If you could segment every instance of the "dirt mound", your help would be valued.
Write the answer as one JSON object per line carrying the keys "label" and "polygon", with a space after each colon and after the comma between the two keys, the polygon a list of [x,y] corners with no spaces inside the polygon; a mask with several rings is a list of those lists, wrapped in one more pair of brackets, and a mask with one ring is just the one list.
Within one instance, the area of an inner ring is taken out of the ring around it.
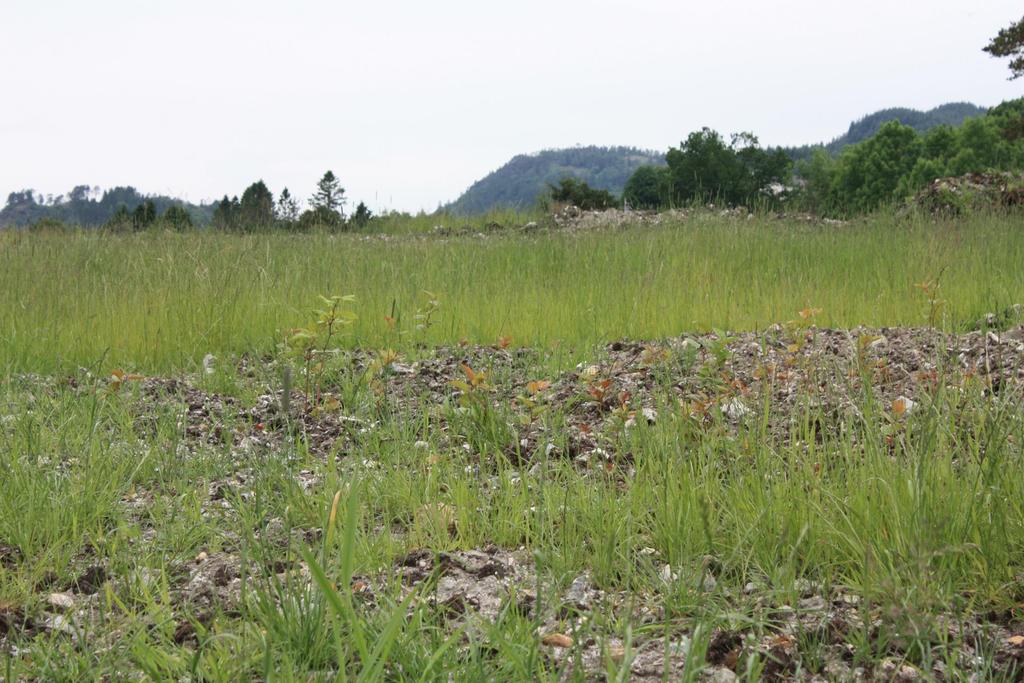
{"label": "dirt mound", "polygon": [[[365,350],[338,351],[346,376],[370,393],[352,404],[351,387],[329,384],[324,387],[325,408],[313,405],[298,391],[292,391],[290,415],[284,416],[273,364],[254,386],[255,400],[249,405],[190,385],[188,379],[145,379],[135,419],[140,429],[152,429],[153,403],[184,403],[182,448],[227,443],[240,453],[265,452],[300,437],[312,452],[342,458],[377,429],[383,415],[401,415],[410,422],[437,425],[438,447],[482,452],[476,440],[483,420],[492,422],[488,432],[512,462],[527,463],[539,455],[570,458],[586,468],[608,466],[621,436],[638,425],[682,420],[695,429],[738,431],[762,424],[766,437],[787,443],[808,419],[818,439],[854,435],[864,422],[861,410],[866,395],[892,415],[903,416],[927,407],[939,392],[993,399],[1019,396],[1024,387],[1024,328],[953,335],[928,328],[822,329],[801,322],[754,333],[693,335],[647,342],[617,341],[597,350],[576,367],[548,375],[537,369],[545,367],[550,352],[538,349],[489,346],[461,346],[411,350],[408,356],[395,355],[382,364],[379,353]],[[550,434],[543,415],[563,415],[565,431]],[[367,413],[366,400],[375,407]]]}
{"label": "dirt mound", "polygon": [[960,215],[968,211],[989,208],[999,208],[1018,207],[1024,205],[1024,174],[1011,172],[998,173],[973,173],[960,176],[937,178],[909,202],[908,207],[921,209],[931,213],[950,215]]}

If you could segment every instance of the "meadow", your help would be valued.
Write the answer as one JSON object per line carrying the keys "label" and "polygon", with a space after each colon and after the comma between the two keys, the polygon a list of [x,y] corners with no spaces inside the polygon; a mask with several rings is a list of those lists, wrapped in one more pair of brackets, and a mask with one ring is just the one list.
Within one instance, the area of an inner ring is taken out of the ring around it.
{"label": "meadow", "polygon": [[992,214],[949,220],[884,213],[841,225],[696,212],[683,220],[608,229],[441,235],[411,229],[380,234],[0,233],[0,675],[0,680],[690,680],[1018,680],[1024,668],[1024,408],[1024,332],[1012,305],[1024,302],[1024,236],[1018,215]]}
{"label": "meadow", "polygon": [[[0,234],[0,369],[51,372],[106,362],[147,372],[193,367],[208,353],[265,353],[275,351],[286,330],[305,323],[319,296],[354,295],[357,319],[341,340],[344,345],[376,348],[459,342],[489,344],[503,336],[522,346],[564,345],[577,350],[617,338],[649,339],[711,329],[756,330],[789,319],[806,307],[822,308],[819,324],[838,327],[930,324],[955,329],[1024,299],[1024,241],[1017,216],[986,216],[947,222],[884,215],[834,227],[788,221],[724,218],[708,212],[676,224],[621,229],[505,236],[326,235],[178,233],[102,234],[95,231]],[[417,330],[416,314],[438,302],[428,330]]]}

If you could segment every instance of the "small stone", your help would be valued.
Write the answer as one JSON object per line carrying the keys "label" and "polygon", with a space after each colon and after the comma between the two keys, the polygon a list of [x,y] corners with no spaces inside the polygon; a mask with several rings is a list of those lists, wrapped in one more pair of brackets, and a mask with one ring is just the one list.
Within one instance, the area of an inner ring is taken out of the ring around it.
{"label": "small stone", "polygon": [[46,618],[43,623],[44,628],[50,631],[74,635],[74,630],[69,620],[65,616],[57,614]]}
{"label": "small stone", "polygon": [[570,648],[573,644],[573,640],[570,636],[560,633],[551,633],[544,636],[541,641],[543,645],[559,648]]}
{"label": "small stone", "polygon": [[916,402],[904,396],[900,396],[892,402],[892,411],[898,415],[910,414],[916,407]]}
{"label": "small stone", "polygon": [[828,606],[826,601],[820,596],[812,596],[812,597],[801,599],[798,604],[800,609],[806,611],[824,611]]}
{"label": "small stone", "polygon": [[858,605],[861,600],[860,596],[854,594],[844,593],[840,595],[840,599],[844,604],[851,605]]}
{"label": "small stone", "polygon": [[899,672],[897,676],[897,681],[904,681],[908,682],[912,681],[916,681],[920,679],[920,672],[914,667],[908,664],[904,664],[899,668]]}
{"label": "small stone", "polygon": [[711,681],[713,683],[732,683],[737,680],[737,675],[729,669],[724,667],[716,667],[707,680]]}
{"label": "small stone", "polygon": [[48,604],[52,607],[62,610],[70,610],[74,608],[75,602],[73,595],[66,593],[50,593],[47,599]]}
{"label": "small stone", "polygon": [[564,602],[580,610],[586,610],[590,608],[592,600],[591,584],[589,575],[585,573],[575,578],[565,594]]}
{"label": "small stone", "polygon": [[731,420],[739,420],[750,413],[751,411],[739,398],[735,398],[725,403],[721,407],[722,412]]}
{"label": "small stone", "polygon": [[429,449],[429,442],[422,440],[417,440],[414,444],[414,448],[417,450],[425,450]]}

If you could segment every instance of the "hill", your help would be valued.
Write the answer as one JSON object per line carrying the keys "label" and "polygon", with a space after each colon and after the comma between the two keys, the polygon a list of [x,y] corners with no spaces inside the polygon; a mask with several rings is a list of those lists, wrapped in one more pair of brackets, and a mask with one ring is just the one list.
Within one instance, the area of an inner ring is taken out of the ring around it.
{"label": "hill", "polygon": [[549,183],[554,184],[566,176],[584,181],[592,187],[606,190],[620,195],[627,180],[640,165],[665,164],[663,153],[623,146],[609,147],[588,146],[561,149],[546,150],[533,154],[518,155],[501,167],[471,185],[458,199],[443,208],[454,213],[465,214],[480,213],[496,207],[526,208],[533,205]]}
{"label": "hill", "polygon": [[808,158],[815,149],[824,148],[831,154],[838,154],[843,148],[863,141],[871,137],[887,122],[897,120],[921,133],[940,125],[958,126],[967,118],[985,114],[986,108],[965,102],[954,102],[944,104],[927,111],[923,111],[910,108],[890,108],[877,111],[851,123],[846,133],[827,143],[811,144],[783,149],[795,160]]}
{"label": "hill", "polygon": [[130,186],[112,188],[102,192],[98,189],[83,185],[72,189],[68,194],[55,197],[45,197],[31,190],[9,193],[5,206],[0,211],[0,226],[24,226],[43,220],[55,220],[74,225],[98,226],[107,222],[122,204],[130,211],[147,199],[154,203],[160,215],[169,207],[175,205],[181,206],[188,211],[194,223],[205,224],[210,222],[214,208],[213,204],[192,204],[162,195],[146,196]]}

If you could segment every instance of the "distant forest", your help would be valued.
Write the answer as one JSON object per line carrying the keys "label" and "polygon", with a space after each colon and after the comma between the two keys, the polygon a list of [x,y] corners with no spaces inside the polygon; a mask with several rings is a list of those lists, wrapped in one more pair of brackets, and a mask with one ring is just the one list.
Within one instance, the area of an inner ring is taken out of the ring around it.
{"label": "distant forest", "polygon": [[96,226],[105,224],[112,220],[118,212],[133,211],[149,201],[158,213],[163,214],[173,207],[178,207],[187,213],[192,223],[205,225],[211,221],[215,208],[214,204],[191,204],[178,199],[159,195],[143,195],[132,186],[116,187],[105,191],[85,185],[75,186],[67,195],[44,196],[32,190],[25,190],[9,193],[5,207],[0,210],[0,226],[37,224],[42,221],[51,221],[74,225]]}
{"label": "distant forest", "polygon": [[878,111],[851,123],[847,132],[827,143],[812,144],[796,147],[784,148],[788,155],[796,161],[810,158],[816,149],[823,149],[835,156],[845,147],[862,142],[876,134],[884,124],[890,121],[897,121],[913,129],[918,133],[923,133],[942,125],[954,127],[961,125],[967,118],[984,115],[988,109],[966,102],[955,102],[941,105],[927,111],[922,111],[909,108],[889,108]]}

